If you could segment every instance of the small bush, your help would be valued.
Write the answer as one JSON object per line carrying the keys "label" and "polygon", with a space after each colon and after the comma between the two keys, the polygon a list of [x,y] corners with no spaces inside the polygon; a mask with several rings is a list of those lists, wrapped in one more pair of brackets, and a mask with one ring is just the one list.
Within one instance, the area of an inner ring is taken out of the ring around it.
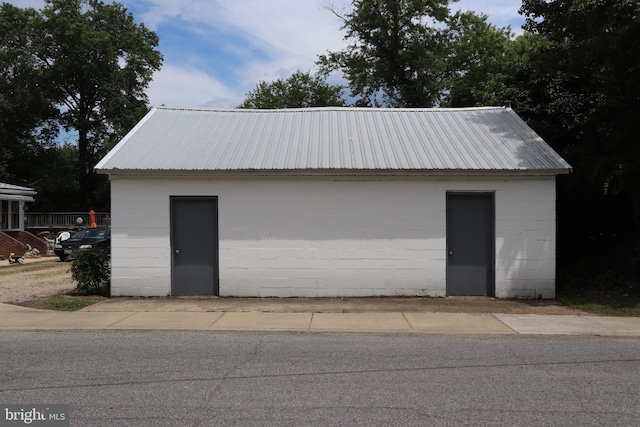
{"label": "small bush", "polygon": [[71,255],[72,263],[70,269],[72,277],[77,283],[76,290],[86,294],[105,294],[103,287],[107,287],[107,294],[110,283],[110,268],[109,255],[103,250],[99,248],[74,251]]}

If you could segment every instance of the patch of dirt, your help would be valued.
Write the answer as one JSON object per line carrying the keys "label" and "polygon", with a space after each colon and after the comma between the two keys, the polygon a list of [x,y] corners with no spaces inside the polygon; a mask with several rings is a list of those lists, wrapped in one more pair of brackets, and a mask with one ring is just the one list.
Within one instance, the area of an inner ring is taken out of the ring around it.
{"label": "patch of dirt", "polygon": [[[588,315],[583,311],[565,306],[554,300],[506,300],[483,297],[449,297],[445,298],[413,297],[324,298],[245,298],[223,297],[168,297],[154,298],[132,297],[95,297],[102,303],[90,307],[85,311],[220,311],[307,312],[345,313],[366,312],[427,312],[538,314],[575,314]],[[0,261],[0,302],[18,305],[27,305],[50,296],[71,291],[76,287],[69,270],[71,264],[53,258],[17,265],[5,266],[6,261]]]}
{"label": "patch of dirt", "polygon": [[26,305],[30,303],[49,296],[70,291],[75,288],[75,283],[72,279],[69,271],[70,263],[60,262],[57,257],[47,258],[33,262],[28,261],[24,264],[16,264],[8,265],[8,261],[0,261],[0,302],[18,305]]}
{"label": "patch of dirt", "polygon": [[254,311],[283,313],[287,312],[338,313],[377,312],[434,312],[469,313],[537,314],[570,315],[574,314],[589,315],[586,312],[563,305],[553,300],[506,300],[483,297],[453,297],[441,298],[419,297],[379,297],[357,298],[246,298],[224,297],[113,297],[103,301],[99,304],[88,307],[85,311],[196,312],[247,312]]}

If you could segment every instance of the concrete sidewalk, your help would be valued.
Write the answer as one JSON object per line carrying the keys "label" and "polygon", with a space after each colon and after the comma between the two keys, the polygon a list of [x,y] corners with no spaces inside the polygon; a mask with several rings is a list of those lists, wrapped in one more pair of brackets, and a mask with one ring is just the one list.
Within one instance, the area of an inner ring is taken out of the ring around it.
{"label": "concrete sidewalk", "polygon": [[0,303],[0,330],[26,331],[67,330],[162,330],[270,332],[274,331],[350,333],[383,333],[471,335],[578,335],[632,337],[640,337],[640,318],[603,317],[576,315],[508,314],[480,313],[415,312],[386,311],[346,313],[326,312],[219,311],[171,311],[159,304],[136,307],[134,303],[129,303],[127,311],[121,311],[122,307],[108,311],[101,304],[76,312],[63,312],[33,309]]}

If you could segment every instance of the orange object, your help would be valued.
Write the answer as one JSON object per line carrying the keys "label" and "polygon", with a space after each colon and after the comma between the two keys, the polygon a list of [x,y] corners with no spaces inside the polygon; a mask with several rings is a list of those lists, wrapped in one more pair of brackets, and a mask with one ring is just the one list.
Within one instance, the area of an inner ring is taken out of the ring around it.
{"label": "orange object", "polygon": [[95,212],[92,210],[91,209],[89,213],[90,215],[90,228],[97,228],[97,225],[95,219]]}

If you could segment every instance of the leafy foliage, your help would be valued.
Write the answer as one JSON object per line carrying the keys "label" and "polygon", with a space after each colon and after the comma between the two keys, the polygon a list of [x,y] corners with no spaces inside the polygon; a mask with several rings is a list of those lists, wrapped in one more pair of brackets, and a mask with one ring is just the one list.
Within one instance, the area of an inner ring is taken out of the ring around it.
{"label": "leafy foliage", "polygon": [[35,67],[35,57],[24,53],[30,49],[31,39],[28,29],[37,12],[31,9],[24,10],[4,2],[0,7],[0,178],[8,182],[22,184],[26,165],[21,159],[27,159],[37,156],[51,141],[51,136],[46,130],[55,112],[46,96],[38,87],[42,79],[42,71]]}
{"label": "leafy foliage", "polygon": [[[69,203],[75,208],[88,209],[87,196],[104,187],[105,180],[95,176],[91,169],[113,141],[123,136],[147,112],[147,98],[144,92],[152,77],[153,72],[160,68],[163,56],[156,50],[158,39],[155,33],[135,23],[132,15],[119,3],[105,3],[99,0],[47,0],[42,10],[20,9],[5,3],[0,8],[0,108],[0,151],[3,155],[0,164],[0,177],[15,184],[28,184],[41,191],[33,182],[37,173],[24,169],[36,167],[38,173],[50,166],[52,157],[59,161],[66,159],[67,152],[57,152],[57,147],[52,144],[60,130],[77,132],[75,179],[64,177],[75,186],[75,203]],[[19,158],[42,159],[17,165],[11,160]]]}
{"label": "leafy foliage", "polygon": [[512,73],[514,62],[517,58],[510,28],[499,28],[487,22],[488,15],[479,15],[469,12],[463,13],[459,12],[448,19],[448,54],[446,60],[447,75],[444,84],[446,90],[441,97],[441,106],[448,107],[461,107],[495,105],[504,105],[500,99],[506,88],[504,78]]}
{"label": "leafy foliage", "polygon": [[72,277],[77,283],[76,290],[89,294],[100,294],[101,289],[105,284],[108,288],[110,281],[110,261],[108,253],[100,248],[93,248],[91,249],[74,251],[71,256],[72,263],[70,269]]}
{"label": "leafy foliage", "polygon": [[318,62],[325,74],[334,70],[343,70],[353,94],[358,97],[357,105],[366,106],[385,104],[394,107],[421,107],[433,105],[438,99],[443,87],[445,47],[446,33],[436,26],[445,22],[448,16],[447,0],[398,0],[382,1],[354,0],[352,10],[343,16],[333,11],[343,22],[342,30],[346,30],[345,40],[352,41],[345,50],[320,56]]}
{"label": "leafy foliage", "polygon": [[345,106],[345,102],[342,97],[343,86],[328,84],[325,78],[317,75],[313,76],[309,72],[305,73],[298,71],[286,80],[280,79],[270,83],[261,80],[255,88],[247,94],[245,100],[238,108],[261,109],[290,108],[299,108],[329,106]]}
{"label": "leafy foliage", "polygon": [[478,16],[470,12],[449,14],[449,0],[355,0],[351,12],[342,15],[333,11],[343,22],[342,30],[346,30],[345,39],[351,42],[344,50],[319,56],[318,63],[325,74],[340,69],[348,80],[351,91],[357,98],[356,105],[399,107],[466,106],[483,104],[487,98],[486,93],[493,93],[490,75],[502,73],[504,57],[509,53],[509,46],[512,40],[510,28],[499,28],[487,23],[487,15]]}
{"label": "leafy foliage", "polygon": [[571,262],[609,252],[620,253],[618,260],[630,274],[640,277],[640,131],[636,122],[640,114],[640,46],[637,42],[640,36],[640,3],[626,0],[580,0],[561,1],[524,0],[521,11],[526,17],[526,28],[537,40],[520,74],[531,76],[518,84],[523,96],[516,108],[548,142],[572,164],[575,172],[559,182],[559,229],[560,255],[563,262]]}
{"label": "leafy foliage", "polygon": [[97,0],[48,0],[46,6],[33,22],[35,33],[35,43],[34,54],[48,81],[49,94],[58,107],[57,122],[67,131],[74,129],[78,131],[79,185],[81,193],[87,190],[87,177],[90,172],[90,166],[96,162],[105,141],[112,137],[124,135],[147,111],[147,97],[144,91],[151,79],[153,72],[159,69],[163,57],[155,49],[159,42],[157,36],[142,24],[136,25],[132,15],[119,3],[107,4]]}

